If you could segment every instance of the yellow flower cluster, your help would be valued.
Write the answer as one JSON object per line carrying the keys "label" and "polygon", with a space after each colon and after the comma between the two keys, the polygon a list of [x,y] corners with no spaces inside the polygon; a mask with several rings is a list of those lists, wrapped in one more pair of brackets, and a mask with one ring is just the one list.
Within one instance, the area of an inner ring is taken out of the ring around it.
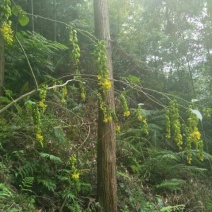
{"label": "yellow flower cluster", "polygon": [[42,101],[39,101],[39,106],[42,110],[43,114],[45,111],[47,106],[44,102],[44,100],[40,100]]}
{"label": "yellow flower cluster", "polygon": [[80,95],[83,101],[84,99],[85,101],[85,97],[86,97],[84,92],[83,91]]}
{"label": "yellow flower cluster", "polygon": [[138,120],[141,121],[142,121],[143,118],[141,114],[140,113],[137,117]]}
{"label": "yellow flower cluster", "polygon": [[124,112],[123,116],[127,117],[130,116],[130,111],[128,107],[126,98],[124,94],[121,94],[120,98],[124,111]]}
{"label": "yellow flower cluster", "polygon": [[112,113],[109,108],[108,109],[105,103],[102,98],[101,94],[99,92],[97,95],[99,102],[100,108],[102,111],[104,117],[103,120],[105,123],[112,121],[113,117],[112,119]]}
{"label": "yellow flower cluster", "polygon": [[67,89],[66,86],[63,86],[61,90],[61,97],[62,95],[61,99],[61,103],[65,103],[66,102],[66,98],[68,91],[67,93]]}
{"label": "yellow flower cluster", "polygon": [[36,138],[40,143],[43,148],[43,135],[42,137],[41,132],[37,131],[36,136]]}
{"label": "yellow flower cluster", "polygon": [[80,54],[80,48],[78,44],[77,31],[74,29],[73,28],[70,32],[70,36],[69,39],[71,43],[73,46],[72,54],[71,57],[72,57],[75,68],[77,68],[79,64]]}
{"label": "yellow flower cluster", "polygon": [[107,116],[109,117],[105,117],[103,121],[106,123],[112,121],[112,116]]}
{"label": "yellow flower cluster", "polygon": [[73,181],[74,180],[78,180],[79,178],[79,173],[73,173],[72,176]]}
{"label": "yellow flower cluster", "polygon": [[76,155],[72,155],[74,156],[70,157],[70,160],[71,168],[73,172],[71,176],[72,179],[74,180],[78,180],[80,175],[78,170],[77,169],[75,164],[76,162]]}
{"label": "yellow flower cluster", "polygon": [[140,121],[142,121],[143,118],[141,114],[141,105],[139,105],[136,111],[137,119]]}
{"label": "yellow flower cluster", "polygon": [[13,42],[13,30],[11,28],[11,21],[7,21],[9,22],[4,22],[1,28],[0,27],[0,31],[5,41],[8,45],[11,45]]}
{"label": "yellow flower cluster", "polygon": [[108,78],[108,76],[104,75],[97,75],[97,77],[99,81],[99,83],[98,83],[103,90],[104,91],[106,91],[110,90],[111,86],[112,86],[111,82]]}
{"label": "yellow flower cluster", "polygon": [[104,41],[101,41],[97,43],[96,48],[94,52],[94,55],[97,67],[98,73],[97,77],[99,82],[98,83],[100,87],[103,91],[109,91],[112,86],[112,84],[108,76],[108,68],[106,62],[106,49]]}
{"label": "yellow flower cluster", "polygon": [[121,129],[120,125],[117,124],[116,127],[116,132],[118,132],[119,133]]}
{"label": "yellow flower cluster", "polygon": [[130,116],[130,111],[128,109],[126,112],[125,110],[123,116],[127,117]]}
{"label": "yellow flower cluster", "polygon": [[200,132],[197,130],[195,131],[190,134],[191,138],[194,138],[195,140],[199,140],[201,136]]}
{"label": "yellow flower cluster", "polygon": [[82,81],[81,83],[80,81],[80,95],[82,100],[84,101],[86,97],[85,88]]}
{"label": "yellow flower cluster", "polygon": [[167,110],[165,115],[166,125],[166,138],[170,138],[172,137],[179,149],[180,150],[182,150],[183,141],[182,139],[181,128],[180,117],[179,113],[178,104],[176,100],[171,100],[169,104],[169,108]]}
{"label": "yellow flower cluster", "polygon": [[201,138],[201,134],[198,129],[198,125],[199,119],[196,114],[195,115],[192,111],[192,107],[195,107],[191,105],[188,110],[188,116],[187,125],[183,127],[184,131],[184,137],[186,146],[187,160],[187,161],[190,165],[192,161],[192,149],[193,145],[194,145],[197,151],[199,160],[202,161],[203,161],[203,142]]}

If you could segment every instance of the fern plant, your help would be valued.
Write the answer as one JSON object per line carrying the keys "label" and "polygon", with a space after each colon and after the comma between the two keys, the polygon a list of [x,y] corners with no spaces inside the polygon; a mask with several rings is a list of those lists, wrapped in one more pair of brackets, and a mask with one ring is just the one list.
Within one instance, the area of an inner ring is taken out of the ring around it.
{"label": "fern plant", "polygon": [[23,192],[27,192],[31,193],[32,192],[32,188],[34,181],[34,177],[26,177],[22,180],[22,184],[20,185],[21,189]]}
{"label": "fern plant", "polygon": [[186,181],[181,179],[173,179],[169,180],[166,180],[161,183],[157,185],[156,186],[157,189],[166,189],[172,191],[177,191],[182,190],[181,186],[186,183]]}

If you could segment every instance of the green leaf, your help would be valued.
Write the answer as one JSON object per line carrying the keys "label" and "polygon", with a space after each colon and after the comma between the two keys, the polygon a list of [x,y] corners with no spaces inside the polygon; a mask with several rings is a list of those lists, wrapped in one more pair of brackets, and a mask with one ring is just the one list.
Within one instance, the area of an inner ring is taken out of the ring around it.
{"label": "green leaf", "polygon": [[41,157],[49,159],[53,162],[58,163],[56,164],[61,164],[63,162],[62,159],[56,156],[46,153],[40,152],[42,153],[39,153]]}
{"label": "green leaf", "polygon": [[19,16],[18,20],[21,26],[25,26],[29,23],[29,19],[26,15],[23,15]]}
{"label": "green leaf", "polygon": [[128,75],[127,79],[130,83],[135,84],[140,84],[140,79],[137,77],[132,75]]}
{"label": "green leaf", "polygon": [[192,113],[195,113],[193,114],[197,115],[198,118],[202,121],[203,118],[201,113],[197,110],[195,110],[191,109]]}
{"label": "green leaf", "polygon": [[25,102],[26,107],[30,109],[32,109],[32,106],[37,104],[35,103],[37,102],[34,102],[30,100],[29,100]]}
{"label": "green leaf", "polygon": [[64,132],[63,132],[62,128],[58,127],[55,127],[53,128],[55,137],[57,138],[59,142],[63,142],[64,143],[66,141]]}
{"label": "green leaf", "polygon": [[27,15],[27,12],[23,10],[21,6],[17,5],[12,7],[12,12],[14,16],[18,17],[18,22],[19,22],[21,26],[25,26],[29,23],[29,19]]}
{"label": "green leaf", "polygon": [[12,14],[15,16],[19,16],[19,15],[24,13],[25,15],[26,13],[22,8],[21,6],[17,5],[15,6],[13,6],[12,9]]}
{"label": "green leaf", "polygon": [[156,185],[157,190],[158,189],[164,189],[168,190],[173,191],[181,190],[181,185],[186,183],[184,180],[180,179],[172,179],[170,180],[166,180],[161,183],[162,184]]}

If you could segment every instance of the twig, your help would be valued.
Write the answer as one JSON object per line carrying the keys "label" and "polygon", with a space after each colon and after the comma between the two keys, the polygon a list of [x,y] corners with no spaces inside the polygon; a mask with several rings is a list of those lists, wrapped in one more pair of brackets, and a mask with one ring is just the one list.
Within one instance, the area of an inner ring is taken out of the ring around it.
{"label": "twig", "polygon": [[88,126],[89,128],[87,136],[83,142],[77,149],[76,151],[75,149],[75,152],[79,152],[78,151],[85,143],[89,137],[90,133],[90,126]]}
{"label": "twig", "polygon": [[[11,102],[7,105],[1,109],[0,108],[0,113],[4,112],[6,110],[12,106],[16,103],[24,98],[33,94],[36,93],[36,92],[42,90],[40,89],[35,89],[29,92],[24,94]],[[70,82],[73,81],[77,81],[76,78],[74,79],[68,80],[63,84],[59,85],[55,85],[47,88],[48,90],[56,88],[65,86],[66,85]]]}
{"label": "twig", "polygon": [[62,212],[64,207],[67,200],[67,195],[64,200],[60,209],[59,208],[59,212]]}
{"label": "twig", "polygon": [[21,43],[17,37],[16,35],[15,38],[16,39],[24,54],[26,59],[31,72],[34,79],[35,84],[36,86],[37,91],[38,89],[38,84],[33,70],[27,55]]}

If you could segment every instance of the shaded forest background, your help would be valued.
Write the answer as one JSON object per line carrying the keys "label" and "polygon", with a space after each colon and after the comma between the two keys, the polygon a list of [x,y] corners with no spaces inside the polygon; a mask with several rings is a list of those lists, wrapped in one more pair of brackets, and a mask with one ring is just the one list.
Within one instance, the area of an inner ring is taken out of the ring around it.
{"label": "shaded forest background", "polygon": [[[137,211],[141,212],[174,211],[202,212],[212,211],[212,133],[211,129],[212,95],[212,4],[210,0],[108,0],[109,6],[115,94],[116,113],[118,121],[117,130],[117,171],[118,193],[118,211],[127,212]],[[89,0],[44,0],[29,1],[13,0],[11,4],[12,14],[9,18],[13,32],[13,43],[5,43],[5,61],[3,94],[0,99],[0,211],[96,211],[99,205],[96,201],[96,153],[98,101],[97,81],[94,52],[97,40],[94,36],[94,25],[93,2]],[[26,25],[21,22],[15,12],[18,6],[29,20]],[[190,134],[185,130],[193,126],[195,134]],[[69,39],[77,31],[77,40]],[[167,113],[171,125],[167,128]],[[183,143],[179,146],[179,133]],[[76,59],[80,60],[76,67]],[[191,124],[188,120],[195,120]],[[200,141],[204,141],[201,148]],[[38,85],[39,91],[35,90]],[[10,107],[5,109],[10,103]]]}

